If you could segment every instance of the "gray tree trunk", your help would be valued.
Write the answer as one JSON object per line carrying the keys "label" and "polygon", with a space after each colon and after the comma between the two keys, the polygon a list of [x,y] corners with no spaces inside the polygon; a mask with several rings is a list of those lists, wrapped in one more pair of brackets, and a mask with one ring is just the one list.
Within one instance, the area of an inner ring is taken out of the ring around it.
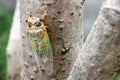
{"label": "gray tree trunk", "polygon": [[[82,35],[82,30],[81,23],[82,19],[81,15],[82,13],[83,1],[81,0],[68,0],[70,1],[62,0],[24,0],[20,0],[20,20],[21,24],[22,44],[22,65],[21,80],[66,80],[68,75],[79,52],[83,42]],[[53,32],[49,32],[49,36],[50,36],[53,48],[53,53],[54,51],[53,58],[53,65],[54,63],[53,71],[53,75],[51,76],[49,76],[44,72],[39,71],[34,57],[32,53],[31,47],[30,47],[28,38],[26,34],[26,22],[25,22],[29,17],[28,13],[31,12],[31,16],[34,17],[41,17],[43,13],[44,13],[47,8],[48,10],[48,12],[46,17],[45,22],[49,28],[54,30]]]}
{"label": "gray tree trunk", "polygon": [[11,28],[9,40],[7,48],[7,59],[8,73],[8,77],[7,75],[8,79],[9,80],[20,80],[20,74],[21,66],[20,61],[21,57],[20,59],[21,53],[20,55],[21,51],[21,46],[20,41],[21,43],[20,38],[20,21],[19,8],[19,4],[17,1],[15,12],[13,19],[12,27]]}
{"label": "gray tree trunk", "polygon": [[120,67],[120,0],[107,0],[104,4],[96,21],[93,28],[88,36],[88,37],[85,43],[82,48],[81,52],[79,52],[79,56],[77,58],[70,74],[67,80],[113,80],[113,77],[115,73]]}

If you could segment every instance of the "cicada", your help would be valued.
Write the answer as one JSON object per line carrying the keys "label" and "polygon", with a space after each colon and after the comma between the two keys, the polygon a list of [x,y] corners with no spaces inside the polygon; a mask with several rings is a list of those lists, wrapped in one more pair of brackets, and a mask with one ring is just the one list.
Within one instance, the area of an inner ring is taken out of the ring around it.
{"label": "cicada", "polygon": [[43,15],[42,18],[35,17],[31,17],[26,20],[27,26],[27,34],[29,41],[30,44],[36,60],[38,65],[42,66],[47,73],[48,75],[52,75],[53,69],[53,55],[52,55],[53,53],[50,39],[48,34],[47,31],[48,26],[45,25],[44,22],[45,15]]}

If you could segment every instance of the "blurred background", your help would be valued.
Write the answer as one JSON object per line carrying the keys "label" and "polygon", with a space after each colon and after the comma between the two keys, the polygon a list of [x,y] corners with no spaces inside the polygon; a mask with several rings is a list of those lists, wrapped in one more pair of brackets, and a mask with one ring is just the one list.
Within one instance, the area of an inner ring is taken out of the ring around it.
{"label": "blurred background", "polygon": [[[6,78],[7,71],[7,67],[6,52],[6,48],[9,36],[10,26],[11,28],[12,19],[14,12],[16,1],[17,0],[0,0],[0,80],[5,80]],[[104,0],[86,0],[85,2],[84,9],[83,22],[83,26],[85,38],[86,38],[91,29],[93,24],[94,24],[94,22],[96,19],[99,13],[100,7],[101,7]],[[118,73],[115,78],[115,80],[120,80],[120,71],[118,71]]]}
{"label": "blurred background", "polygon": [[7,70],[7,66],[6,53],[5,55],[6,51],[6,48],[9,36],[9,33],[11,25],[13,15],[15,6],[16,0],[0,0],[0,80],[5,80],[6,78]]}

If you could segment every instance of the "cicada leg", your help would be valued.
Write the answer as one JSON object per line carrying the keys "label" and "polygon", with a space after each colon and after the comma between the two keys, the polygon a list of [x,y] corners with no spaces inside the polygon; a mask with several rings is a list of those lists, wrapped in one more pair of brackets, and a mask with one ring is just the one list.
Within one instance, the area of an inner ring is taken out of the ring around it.
{"label": "cicada leg", "polygon": [[41,19],[44,21],[48,11],[47,9],[43,15],[42,15]]}

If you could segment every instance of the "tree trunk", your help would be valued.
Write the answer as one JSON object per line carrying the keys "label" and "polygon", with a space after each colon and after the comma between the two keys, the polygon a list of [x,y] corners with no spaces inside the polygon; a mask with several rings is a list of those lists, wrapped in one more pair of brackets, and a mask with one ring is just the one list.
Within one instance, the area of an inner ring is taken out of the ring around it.
{"label": "tree trunk", "polygon": [[[20,0],[20,16],[22,40],[21,43],[22,41],[22,65],[21,80],[66,80],[69,73],[77,56],[80,51],[81,46],[83,42],[82,35],[82,29],[81,25],[82,17],[81,17],[83,5],[83,1],[81,0],[67,0],[69,1],[63,0],[38,0],[40,1],[34,0]],[[52,76],[48,76],[45,72],[39,71],[34,57],[32,53],[31,47],[30,47],[28,38],[26,34],[26,24],[25,22],[29,17],[28,13],[30,12],[32,17],[41,17],[43,13],[44,13],[47,8],[48,12],[45,20],[45,22],[48,27],[53,30],[53,32],[49,32],[49,35],[52,43],[53,51],[53,63],[54,65],[53,70],[53,74]]]}
{"label": "tree trunk", "polygon": [[119,69],[120,65],[120,0],[107,0],[104,4],[96,21],[93,28],[90,33],[85,43],[82,48],[81,52],[79,52],[79,56],[77,58],[70,74],[67,80],[113,80],[113,76],[115,72]]}
{"label": "tree trunk", "polygon": [[19,2],[17,2],[16,8],[13,20],[12,27],[11,28],[9,40],[7,48],[7,58],[8,72],[8,80],[20,80],[20,73],[21,67],[20,60],[21,58],[20,59],[21,54],[19,53],[21,53],[20,48],[21,50],[20,41],[20,21],[19,23],[20,19],[19,16],[20,18],[19,11]]}

